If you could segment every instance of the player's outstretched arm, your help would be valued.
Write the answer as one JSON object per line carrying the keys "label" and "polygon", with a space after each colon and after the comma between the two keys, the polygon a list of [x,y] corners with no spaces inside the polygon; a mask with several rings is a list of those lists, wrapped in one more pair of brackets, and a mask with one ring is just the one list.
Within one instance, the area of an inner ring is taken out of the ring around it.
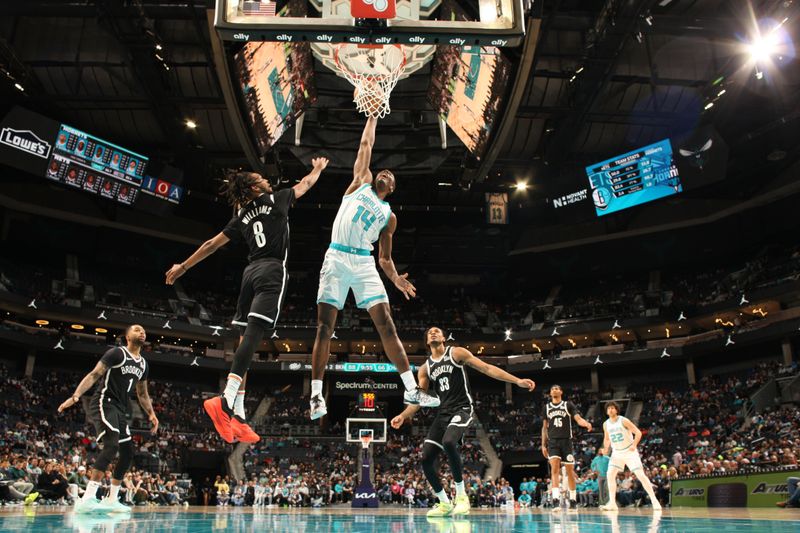
{"label": "player's outstretched arm", "polygon": [[183,263],[175,264],[166,272],[166,284],[171,285],[191,268],[206,258],[214,253],[220,248],[229,242],[229,238],[221,232],[205,242],[188,258]]}
{"label": "player's outstretched arm", "polygon": [[155,414],[149,394],[146,380],[144,381],[139,381],[136,386],[136,392],[139,403],[145,413],[146,413],[151,424],[151,433],[155,434],[158,428],[159,422]]}
{"label": "player's outstretched arm", "polygon": [[72,396],[63,402],[58,408],[58,412],[61,413],[66,409],[78,403],[81,396],[91,388],[104,373],[108,370],[108,366],[103,361],[100,361],[96,364],[95,368],[82,379]]}
{"label": "player's outstretched arm", "polygon": [[[408,405],[402,412],[391,420],[390,425],[395,429],[399,429],[406,421],[410,422],[415,414],[421,409],[420,405]],[[418,369],[418,387],[427,392],[429,385],[429,381],[427,369],[427,362]]]}
{"label": "player's outstretched arm", "polygon": [[295,199],[298,199],[306,193],[315,185],[323,170],[327,167],[329,160],[324,157],[312,158],[312,171],[307,175],[297,184],[293,188],[295,196]]}
{"label": "player's outstretched arm", "polygon": [[371,160],[371,155],[375,140],[375,133],[377,122],[375,117],[368,118],[360,141],[358,154],[354,166],[354,176],[352,181],[345,194],[350,194],[364,184],[368,183],[371,184],[373,179],[372,174],[369,168]]}
{"label": "player's outstretched arm", "polygon": [[509,373],[494,365],[485,362],[477,358],[467,349],[457,347],[452,350],[451,356],[459,364],[465,364],[486,375],[495,379],[511,383],[533,392],[536,383],[529,379],[519,378]]}
{"label": "player's outstretched arm", "polygon": [[393,235],[397,227],[397,218],[393,212],[386,226],[382,231],[379,238],[379,245],[378,262],[385,274],[394,285],[399,290],[403,293],[407,300],[416,296],[416,288],[408,279],[408,273],[400,275],[397,271],[392,257]]}

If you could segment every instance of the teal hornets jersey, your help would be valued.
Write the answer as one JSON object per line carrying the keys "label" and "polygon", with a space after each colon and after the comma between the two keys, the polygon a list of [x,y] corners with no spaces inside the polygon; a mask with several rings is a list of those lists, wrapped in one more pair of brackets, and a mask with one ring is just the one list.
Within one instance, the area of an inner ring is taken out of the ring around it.
{"label": "teal hornets jersey", "polygon": [[371,184],[364,184],[352,193],[344,196],[333,225],[331,242],[337,244],[364,250],[372,251],[374,242],[378,240],[380,233],[387,225],[391,214],[391,209],[388,203],[378,198]]}
{"label": "teal hornets jersey", "polygon": [[625,417],[619,415],[615,423],[609,419],[604,422],[605,429],[608,433],[612,449],[617,450],[626,450],[633,442],[633,435],[623,424]]}

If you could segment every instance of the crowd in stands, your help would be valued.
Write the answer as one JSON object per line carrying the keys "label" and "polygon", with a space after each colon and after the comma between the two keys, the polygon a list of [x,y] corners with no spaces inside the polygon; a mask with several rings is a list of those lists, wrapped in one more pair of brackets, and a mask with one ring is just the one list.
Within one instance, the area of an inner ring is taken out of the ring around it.
{"label": "crowd in stands", "polygon": [[[246,479],[210,478],[194,487],[182,474],[184,453],[191,450],[218,451],[230,449],[215,435],[201,410],[202,390],[190,385],[150,381],[151,397],[163,427],[155,438],[142,431],[133,431],[137,467],[125,479],[121,498],[131,505],[180,505],[186,502],[229,506],[250,505],[324,506],[351,501],[358,479],[358,446],[341,440],[342,428],[338,425],[318,437],[268,435],[245,453]],[[746,398],[772,377],[796,375],[797,368],[762,362],[746,373],[704,377],[694,386],[683,389],[664,386],[641,388],[628,396],[645,401],[639,423],[644,435],[639,449],[659,499],[667,503],[671,480],[685,476],[727,473],[747,469],[796,464],[800,440],[800,408],[787,406],[745,416]],[[26,379],[0,363],[0,500],[22,502],[35,492],[43,502],[67,503],[85,488],[86,472],[99,448],[80,408],[56,415],[56,405],[71,393],[80,376],[76,374],[41,371]],[[374,448],[375,487],[382,501],[426,508],[435,502],[420,467],[423,437],[391,430],[387,444]],[[535,398],[506,405],[503,395],[476,393],[476,410],[497,452],[538,449],[543,391]],[[462,449],[469,495],[474,506],[500,506],[514,501],[527,506],[549,506],[548,479],[530,479],[515,487],[502,479],[487,481],[483,477],[488,461],[476,437],[466,436]],[[578,500],[584,506],[598,505],[598,471],[591,468],[603,435],[597,431],[577,434],[575,449],[578,475]],[[304,400],[297,394],[276,395],[269,416],[273,425],[305,422]],[[637,505],[647,502],[638,480],[627,472],[619,484],[619,505]],[[566,388],[566,397],[584,413],[609,394],[590,394],[578,388]],[[444,461],[441,469],[447,487],[453,484]],[[415,422],[424,426],[430,415],[423,410]],[[604,417],[596,410],[594,424],[598,430]],[[319,457],[326,458],[321,469]]]}

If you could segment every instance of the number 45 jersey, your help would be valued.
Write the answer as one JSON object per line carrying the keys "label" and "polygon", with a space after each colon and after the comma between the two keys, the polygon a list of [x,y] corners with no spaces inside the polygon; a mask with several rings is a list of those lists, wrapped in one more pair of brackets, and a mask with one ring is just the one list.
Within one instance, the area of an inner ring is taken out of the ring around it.
{"label": "number 45 jersey", "polygon": [[379,198],[370,184],[364,184],[352,193],[344,196],[333,225],[331,243],[325,257],[321,271],[317,302],[331,305],[341,310],[350,291],[353,291],[358,308],[367,309],[379,303],[388,303],[388,297],[376,268],[375,260],[372,256],[373,243],[379,239],[381,233],[391,218],[391,209],[388,203]]}

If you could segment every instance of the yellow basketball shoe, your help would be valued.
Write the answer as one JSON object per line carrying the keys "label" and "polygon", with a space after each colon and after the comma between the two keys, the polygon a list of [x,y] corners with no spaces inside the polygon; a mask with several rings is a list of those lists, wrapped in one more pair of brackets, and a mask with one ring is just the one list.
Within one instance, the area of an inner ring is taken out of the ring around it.
{"label": "yellow basketball shoe", "polygon": [[451,515],[466,515],[470,513],[470,502],[468,497],[465,493],[464,495],[457,496],[455,500],[455,504]]}
{"label": "yellow basketball shoe", "polygon": [[452,514],[454,507],[451,503],[438,502],[440,503],[435,504],[433,508],[427,512],[427,517],[432,518],[449,516]]}

